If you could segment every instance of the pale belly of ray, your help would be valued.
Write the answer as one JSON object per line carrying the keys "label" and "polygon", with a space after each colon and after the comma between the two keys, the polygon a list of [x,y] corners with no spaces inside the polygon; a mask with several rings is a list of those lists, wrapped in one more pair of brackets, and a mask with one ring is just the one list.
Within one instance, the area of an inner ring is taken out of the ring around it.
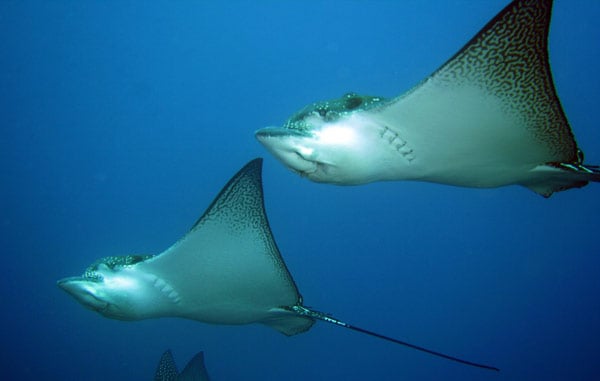
{"label": "pale belly of ray", "polygon": [[272,306],[284,306],[296,303],[296,290],[285,272],[279,271],[279,264],[276,258],[262,254],[269,251],[266,242],[258,239],[260,233],[245,231],[232,232],[230,228],[215,221],[175,245],[160,256],[139,265],[141,271],[155,274],[158,286],[169,285],[165,291],[161,289],[161,293],[178,297],[170,298],[171,308],[164,316],[175,316],[218,324],[244,324],[260,321],[272,315]]}
{"label": "pale belly of ray", "polygon": [[[472,187],[493,187],[515,183],[527,176],[527,172],[539,164],[545,163],[550,157],[548,150],[528,130],[523,118],[513,109],[498,98],[476,87],[445,88],[431,81],[398,98],[393,104],[382,111],[372,111],[372,117],[381,127],[382,145],[389,145],[392,138],[399,139],[403,142],[403,151],[411,153],[398,155],[398,164],[403,167],[402,175],[384,180],[416,179]],[[383,148],[393,150],[398,148],[391,146]]]}

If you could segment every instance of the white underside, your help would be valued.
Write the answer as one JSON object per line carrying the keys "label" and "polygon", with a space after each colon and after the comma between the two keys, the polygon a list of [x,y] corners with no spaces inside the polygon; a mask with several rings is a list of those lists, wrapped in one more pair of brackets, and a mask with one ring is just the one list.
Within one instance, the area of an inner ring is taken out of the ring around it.
{"label": "white underside", "polygon": [[284,306],[296,303],[296,291],[288,285],[278,272],[276,266],[265,253],[267,249],[252,231],[243,230],[234,234],[230,228],[216,221],[191,234],[155,259],[139,265],[140,271],[150,273],[168,283],[178,295],[178,299],[171,309],[165,312],[165,316],[175,316],[218,324],[244,324],[261,321],[268,317],[273,306]]}
{"label": "white underside", "polygon": [[527,184],[531,179],[533,169],[548,162],[551,157],[546,146],[537,141],[527,128],[519,113],[502,103],[500,99],[476,87],[444,87],[430,80],[412,91],[398,98],[384,108],[353,112],[334,122],[324,122],[316,116],[306,120],[312,128],[310,136],[275,134],[271,137],[258,135],[259,140],[289,168],[314,181],[350,185],[386,180],[418,180],[470,187],[494,187],[512,184]]}
{"label": "white underside", "polygon": [[502,103],[500,99],[475,87],[446,88],[436,85],[432,80],[405,96],[399,98],[392,106],[381,112],[372,114],[373,119],[395,131],[413,149],[414,159],[407,165],[399,165],[390,177],[381,180],[415,179],[471,187],[493,187],[523,182],[534,167],[547,161],[548,155],[546,147],[538,142],[528,129],[519,115]]}

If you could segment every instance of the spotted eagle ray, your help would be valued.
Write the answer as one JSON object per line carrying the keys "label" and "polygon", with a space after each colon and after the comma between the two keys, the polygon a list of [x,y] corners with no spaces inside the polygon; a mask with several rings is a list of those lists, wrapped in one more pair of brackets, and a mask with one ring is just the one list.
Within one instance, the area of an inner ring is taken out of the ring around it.
{"label": "spotted eagle ray", "polygon": [[210,379],[204,363],[204,356],[203,352],[197,353],[188,363],[182,372],[178,372],[178,370],[170,350],[166,350],[162,355],[156,370],[154,381],[210,381]]}
{"label": "spotted eagle ray", "polygon": [[524,186],[546,197],[555,192],[587,185],[589,181],[600,182],[599,166],[583,165],[583,153],[578,147],[554,87],[547,51],[552,0],[516,0],[509,4],[446,63],[408,92],[393,99],[351,93],[337,99],[311,104],[292,116],[282,127],[268,127],[256,131],[256,138],[276,157],[291,170],[316,182],[351,185],[390,180],[416,180],[460,186],[488,188],[516,184]]}
{"label": "spotted eagle ray", "polygon": [[266,325],[286,335],[295,335],[309,330],[317,319],[399,344],[437,356],[469,365],[494,370],[498,368],[457,358],[354,326],[334,317],[304,306],[298,289],[275,243],[265,212],[262,185],[262,158],[248,162],[224,187],[216,198],[187,234],[159,255],[134,255],[105,257],[90,265],[81,277],[69,277],[58,281],[58,285],[86,307],[106,317],[121,320],[136,320],[164,317],[186,318],[207,323],[236,325],[258,323]]}

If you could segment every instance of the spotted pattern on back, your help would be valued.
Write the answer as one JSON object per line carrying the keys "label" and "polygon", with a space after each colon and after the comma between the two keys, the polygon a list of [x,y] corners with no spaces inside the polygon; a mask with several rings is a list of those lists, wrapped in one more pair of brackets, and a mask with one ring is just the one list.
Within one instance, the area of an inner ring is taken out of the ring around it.
{"label": "spotted pattern on back", "polygon": [[283,126],[283,128],[299,131],[307,131],[311,130],[312,125],[305,120],[312,116],[318,116],[326,122],[333,122],[344,116],[357,111],[364,111],[379,107],[387,103],[387,99],[380,96],[360,95],[352,92],[346,94],[339,98],[314,103],[307,106],[290,117]]}
{"label": "spotted pattern on back", "polygon": [[199,229],[205,221],[212,219],[227,221],[228,226],[233,230],[242,231],[248,229],[257,230],[264,239],[270,239],[271,235],[264,209],[261,169],[262,161],[260,158],[252,161],[238,172],[225,186],[209,207],[194,225],[191,230]]}
{"label": "spotted pattern on back", "polygon": [[170,350],[168,350],[162,355],[157,367],[154,380],[157,381],[176,381],[178,377],[178,373],[176,365]]}
{"label": "spotted pattern on back", "polygon": [[82,277],[91,280],[102,280],[102,276],[97,272],[99,265],[105,265],[112,270],[117,270],[121,268],[132,266],[138,263],[143,262],[151,258],[155,257],[154,255],[132,254],[133,255],[117,256],[110,256],[99,259],[87,267]]}
{"label": "spotted pattern on back", "polygon": [[[226,221],[229,229],[240,232],[251,230],[268,247],[267,252],[273,264],[273,270],[279,272],[279,276],[293,286],[299,296],[297,287],[283,260],[273,237],[265,210],[262,183],[262,159],[258,158],[251,161],[238,172],[225,186],[206,211],[192,227],[191,231],[201,228],[203,224],[211,220]],[[181,239],[186,240],[187,235]]]}
{"label": "spotted pattern on back", "polygon": [[442,86],[476,85],[501,99],[506,112],[520,117],[529,128],[534,137],[548,147],[549,161],[576,163],[580,163],[574,138],[555,91],[548,59],[547,40],[553,0],[518,0],[511,3],[494,18],[453,57],[425,81],[434,81]]}

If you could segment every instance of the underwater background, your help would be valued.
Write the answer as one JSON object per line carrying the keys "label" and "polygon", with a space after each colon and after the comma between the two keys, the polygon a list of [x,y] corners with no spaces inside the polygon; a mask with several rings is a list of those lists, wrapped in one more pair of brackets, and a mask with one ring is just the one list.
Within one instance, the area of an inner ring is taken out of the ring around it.
{"label": "underwater background", "polygon": [[[1,294],[2,380],[152,380],[161,352],[170,347],[180,368],[197,352],[203,350],[211,380],[592,380],[600,374],[600,252],[600,184],[559,193],[547,200],[520,186],[481,190],[412,182],[377,183],[353,188],[315,184],[288,171],[255,140],[252,132],[261,127],[282,124],[289,116],[310,102],[338,97],[349,91],[392,97],[405,92],[442,64],[508,3],[504,0],[474,1],[411,1],[250,2],[0,1],[0,116]],[[128,322],[107,319],[88,310],[56,286],[57,279],[80,274],[99,257],[132,253],[159,253],[184,234],[238,169],[256,156],[264,156],[265,203],[274,236],[307,306],[329,313],[352,324],[459,357],[500,367],[500,373],[468,367],[320,322],[307,333],[288,338],[262,325],[216,326],[176,318]],[[600,2],[556,0],[550,32],[550,58],[557,90],[587,164],[600,164],[599,96]]]}

